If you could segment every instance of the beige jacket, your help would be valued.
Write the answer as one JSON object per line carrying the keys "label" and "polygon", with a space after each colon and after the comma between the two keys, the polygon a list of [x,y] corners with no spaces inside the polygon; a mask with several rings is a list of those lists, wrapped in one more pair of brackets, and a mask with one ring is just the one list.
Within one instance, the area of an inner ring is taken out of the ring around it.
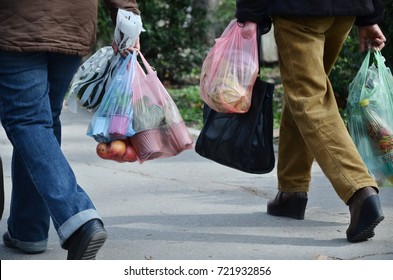
{"label": "beige jacket", "polygon": [[[16,52],[55,52],[83,56],[88,54],[95,41],[96,36],[97,8],[98,4],[97,0],[0,0],[0,50]],[[118,8],[122,8],[140,15],[136,0],[103,0],[110,10],[112,19],[116,19],[116,13]]]}

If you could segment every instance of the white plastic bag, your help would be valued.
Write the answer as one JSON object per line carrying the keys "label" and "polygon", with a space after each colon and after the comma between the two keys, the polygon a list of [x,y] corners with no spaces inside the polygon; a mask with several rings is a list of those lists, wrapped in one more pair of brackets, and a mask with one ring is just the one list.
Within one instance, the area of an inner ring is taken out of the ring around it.
{"label": "white plastic bag", "polygon": [[146,30],[142,26],[142,21],[140,16],[133,13],[125,10],[119,9],[117,15],[115,32],[114,33],[114,39],[119,49],[119,50],[123,50],[133,46],[135,43],[141,32]]}
{"label": "white plastic bag", "polygon": [[66,102],[70,111],[76,113],[78,107],[83,107],[87,109],[94,109],[99,105],[107,87],[111,80],[113,75],[117,68],[120,56],[121,55],[115,55],[111,46],[107,46],[100,49],[84,62],[78,69],[71,82],[69,91],[66,100]]}

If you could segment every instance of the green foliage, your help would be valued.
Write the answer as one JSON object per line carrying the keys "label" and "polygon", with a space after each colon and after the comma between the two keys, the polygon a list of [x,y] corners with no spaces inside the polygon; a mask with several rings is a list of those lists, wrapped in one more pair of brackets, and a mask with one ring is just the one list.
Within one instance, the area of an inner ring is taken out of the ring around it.
{"label": "green foliage", "polygon": [[[206,51],[208,23],[207,20],[207,7],[202,3],[205,1],[189,0],[174,0],[167,2],[159,0],[139,0],[138,5],[140,10],[143,23],[146,31],[141,34],[141,50],[151,65],[155,67],[158,75],[161,80],[174,84],[180,85],[186,83],[188,78],[197,76]],[[96,49],[105,45],[110,45],[113,39],[113,35],[114,27],[111,21],[108,11],[102,1],[99,1],[97,41]]]}
{"label": "green foliage", "polygon": [[150,63],[154,65],[160,78],[172,84],[180,84],[184,82],[195,68],[200,68],[204,55],[204,45],[206,44],[207,22],[207,12],[206,7],[195,0],[174,0],[167,2],[159,0],[145,0],[138,2],[140,10],[142,11],[142,19],[146,32],[141,33],[141,50]]}
{"label": "green foliage", "polygon": [[219,0],[216,7],[213,10],[210,16],[210,25],[209,29],[210,33],[213,38],[210,38],[210,44],[214,43],[213,39],[221,35],[225,28],[229,23],[231,20],[235,18],[236,5],[236,1],[230,0]]}
{"label": "green foliage", "polygon": [[179,89],[167,89],[176,104],[183,118],[187,125],[192,126],[198,129],[202,129],[203,119],[203,104],[199,94],[199,86],[189,86]]}
{"label": "green foliage", "polygon": [[261,66],[260,73],[261,77],[266,81],[274,84],[275,85],[273,97],[273,112],[274,122],[273,124],[274,128],[279,128],[281,117],[283,101],[284,90],[282,84],[278,65],[272,65],[274,64],[270,65],[266,65],[262,67]]}
{"label": "green foliage", "polygon": [[114,26],[111,20],[109,11],[105,6],[105,5],[102,0],[98,1],[98,7],[97,28],[97,33],[95,50],[96,50],[104,46],[111,45],[113,38]]}
{"label": "green foliage", "polygon": [[357,28],[353,28],[350,33],[345,42],[342,49],[337,61],[329,77],[336,95],[338,99],[339,107],[345,107],[345,102],[348,95],[348,86],[355,76],[364,58],[364,53],[359,52],[359,43],[357,33]]}
{"label": "green foliage", "polygon": [[391,44],[392,44],[393,38],[393,0],[383,0],[383,1],[385,8],[384,22],[381,24],[381,28],[385,35],[387,39],[387,47],[385,47],[382,51],[383,54],[386,59],[386,65],[391,68],[393,68],[393,48]]}

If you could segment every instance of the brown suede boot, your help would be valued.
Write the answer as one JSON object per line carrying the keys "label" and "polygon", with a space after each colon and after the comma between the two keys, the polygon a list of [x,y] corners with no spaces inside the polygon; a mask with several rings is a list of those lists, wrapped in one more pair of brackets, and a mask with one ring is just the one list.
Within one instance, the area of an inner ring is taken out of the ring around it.
{"label": "brown suede boot", "polygon": [[351,218],[350,224],[346,232],[347,236],[347,240],[350,242],[359,242],[364,241],[375,236],[374,229],[384,218],[381,208],[379,197],[376,191],[373,187],[365,187],[355,192],[354,194],[348,202]]}
{"label": "brown suede boot", "polygon": [[296,219],[303,220],[305,212],[306,205],[308,200],[306,192],[283,192],[279,191],[274,199],[270,200],[267,205],[267,212],[269,215],[280,216],[284,216]]}

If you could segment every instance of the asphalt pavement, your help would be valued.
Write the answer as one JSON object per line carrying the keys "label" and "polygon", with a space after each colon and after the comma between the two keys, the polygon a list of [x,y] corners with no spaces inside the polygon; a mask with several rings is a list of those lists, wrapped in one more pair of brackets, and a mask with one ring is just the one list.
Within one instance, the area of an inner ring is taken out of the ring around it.
{"label": "asphalt pavement", "polygon": [[[101,159],[95,154],[96,141],[85,135],[91,114],[81,109],[75,114],[65,109],[62,116],[63,124],[63,150],[71,165],[81,186],[87,191],[104,220],[108,235],[107,241],[96,257],[101,260],[284,260],[314,260],[318,259],[341,260],[393,260],[393,188],[381,187],[380,197],[385,219],[375,230],[376,236],[369,241],[353,244],[347,242],[345,233],[349,223],[349,209],[338,197],[317,164],[313,166],[311,188],[305,218],[301,221],[283,217],[274,217],[266,214],[266,202],[275,195],[277,182],[276,169],[268,174],[259,175],[247,174],[218,164],[203,158],[190,149],[175,157],[138,163],[119,163]],[[0,260],[64,260],[67,252],[60,248],[57,234],[51,226],[48,248],[43,254],[26,255],[0,244]],[[0,225],[0,234],[7,230],[6,221],[9,211],[11,186],[10,179],[10,165],[12,148],[2,129],[0,129],[0,153],[3,159],[5,178],[5,210]],[[190,129],[195,139],[199,131]]]}

